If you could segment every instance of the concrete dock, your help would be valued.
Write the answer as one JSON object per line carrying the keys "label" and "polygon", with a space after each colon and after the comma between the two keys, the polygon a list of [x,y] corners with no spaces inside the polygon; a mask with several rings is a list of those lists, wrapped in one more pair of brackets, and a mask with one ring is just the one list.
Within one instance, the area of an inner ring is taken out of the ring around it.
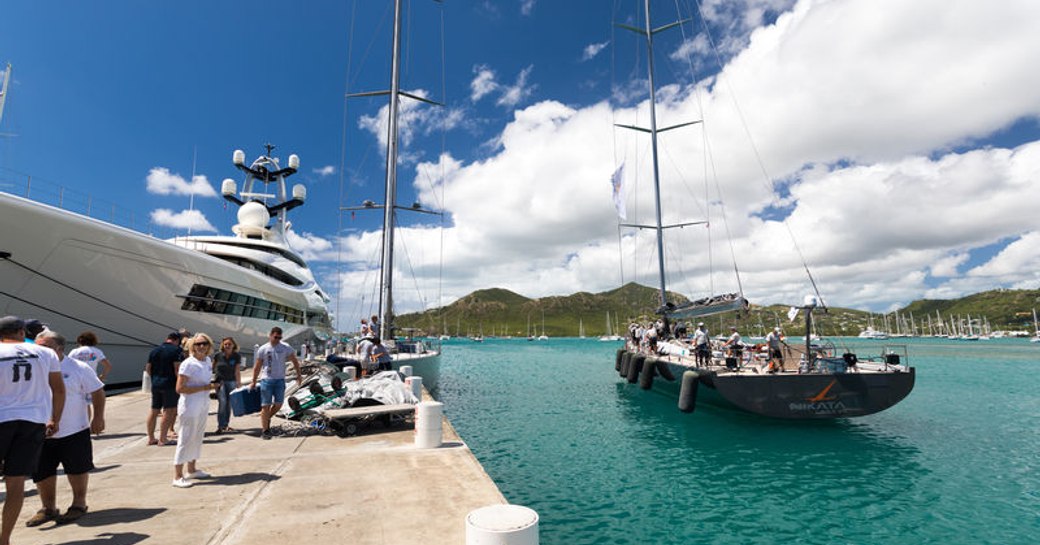
{"label": "concrete dock", "polygon": [[[106,430],[94,440],[95,471],[91,474],[88,498],[89,512],[76,522],[59,526],[52,522],[30,529],[24,524],[41,506],[31,481],[27,483],[26,500],[11,542],[15,545],[42,544],[170,544],[347,543],[359,545],[458,544],[465,543],[465,517],[470,511],[488,505],[506,503],[505,498],[446,420],[443,446],[433,449],[416,449],[410,423],[385,429],[378,422],[366,427],[356,436],[282,435],[266,441],[259,438],[259,415],[232,418],[233,433],[217,435],[208,430],[198,466],[213,476],[185,489],[172,487],[174,446],[148,446],[143,426],[151,398],[138,392],[108,397],[106,412]],[[58,474],[58,506],[64,511],[72,500],[65,475]],[[207,430],[216,429],[215,405],[213,400]],[[291,431],[284,420],[274,420]]]}

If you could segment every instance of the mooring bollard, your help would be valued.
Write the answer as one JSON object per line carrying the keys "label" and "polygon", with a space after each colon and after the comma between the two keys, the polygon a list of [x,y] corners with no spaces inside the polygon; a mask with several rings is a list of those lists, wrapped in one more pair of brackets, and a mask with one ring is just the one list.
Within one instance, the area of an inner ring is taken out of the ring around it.
{"label": "mooring bollard", "polygon": [[466,545],[538,545],[539,541],[538,523],[539,519],[538,513],[528,507],[506,504],[486,506],[470,512],[466,518]]}
{"label": "mooring bollard", "polygon": [[414,422],[415,426],[415,446],[418,448],[436,448],[441,446],[442,442],[442,429],[443,403],[435,401],[420,402],[416,405]]}

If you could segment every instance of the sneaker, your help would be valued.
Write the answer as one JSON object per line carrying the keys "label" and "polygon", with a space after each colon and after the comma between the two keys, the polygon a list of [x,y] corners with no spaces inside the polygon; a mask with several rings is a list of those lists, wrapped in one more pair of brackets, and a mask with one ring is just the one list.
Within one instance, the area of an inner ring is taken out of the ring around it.
{"label": "sneaker", "polygon": [[174,479],[172,482],[172,486],[180,488],[187,488],[193,486],[193,482],[185,478],[181,478],[179,479]]}
{"label": "sneaker", "polygon": [[201,470],[196,471],[191,473],[186,476],[187,479],[207,479],[212,476],[206,472]]}

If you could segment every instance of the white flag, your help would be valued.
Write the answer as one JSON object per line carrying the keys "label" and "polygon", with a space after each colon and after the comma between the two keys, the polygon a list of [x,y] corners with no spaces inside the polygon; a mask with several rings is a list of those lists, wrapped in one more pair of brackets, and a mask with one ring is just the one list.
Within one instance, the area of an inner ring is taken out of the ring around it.
{"label": "white flag", "polygon": [[625,203],[625,194],[623,182],[623,177],[624,161],[622,163],[611,177],[611,181],[613,189],[613,199],[617,213],[620,219],[625,220],[627,215]]}
{"label": "white flag", "polygon": [[789,320],[793,322],[797,316],[799,309],[796,307],[791,307],[788,312],[787,315],[789,319]]}

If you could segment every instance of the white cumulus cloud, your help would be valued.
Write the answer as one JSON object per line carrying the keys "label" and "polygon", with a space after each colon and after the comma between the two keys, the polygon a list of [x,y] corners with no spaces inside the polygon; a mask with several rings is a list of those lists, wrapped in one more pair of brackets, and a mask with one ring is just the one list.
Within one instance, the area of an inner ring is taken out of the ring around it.
{"label": "white cumulus cloud", "polygon": [[176,213],[168,209],[157,209],[152,211],[150,215],[152,222],[158,225],[171,228],[205,232],[217,232],[217,230],[206,218],[204,214],[198,210],[184,210]]}
{"label": "white cumulus cloud", "polygon": [[195,175],[190,182],[178,174],[171,173],[169,169],[162,167],[154,167],[149,172],[146,178],[148,192],[161,195],[193,195],[204,197],[216,197],[217,193],[204,175]]}

